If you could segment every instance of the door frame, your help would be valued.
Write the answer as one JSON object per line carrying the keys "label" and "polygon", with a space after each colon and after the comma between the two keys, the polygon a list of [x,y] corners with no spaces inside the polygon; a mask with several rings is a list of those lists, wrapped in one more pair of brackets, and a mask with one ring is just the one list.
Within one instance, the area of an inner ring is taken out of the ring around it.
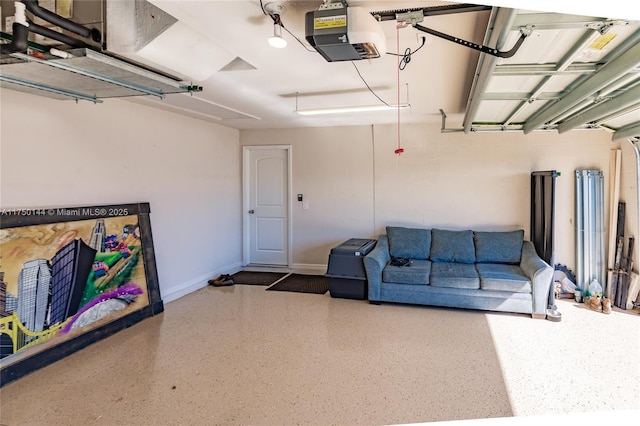
{"label": "door frame", "polygon": [[[242,262],[243,266],[249,265],[251,260],[250,257],[251,238],[249,218],[250,194],[250,180],[251,160],[250,151],[281,150],[285,150],[287,158],[287,186],[286,190],[287,208],[287,222],[285,226],[288,234],[285,242],[287,246],[287,263],[286,267],[290,268],[292,264],[292,205],[291,195],[292,193],[292,145],[245,145],[242,152],[243,172],[242,178],[243,196],[242,208],[243,238],[243,258]],[[282,267],[282,265],[273,265],[278,266]]]}

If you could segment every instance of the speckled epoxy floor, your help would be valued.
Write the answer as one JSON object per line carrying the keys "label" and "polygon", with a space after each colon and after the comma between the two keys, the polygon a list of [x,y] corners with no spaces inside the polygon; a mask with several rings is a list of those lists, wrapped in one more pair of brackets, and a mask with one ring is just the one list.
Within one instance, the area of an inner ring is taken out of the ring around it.
{"label": "speckled epoxy floor", "polygon": [[616,311],[609,316],[590,311],[570,301],[558,301],[564,319],[558,324],[521,315],[385,304],[376,307],[364,301],[331,298],[329,294],[321,295],[265,291],[263,286],[238,285],[219,288],[207,287],[166,305],[164,314],[146,320],[1,388],[0,423],[11,425],[161,425],[263,424],[268,425],[391,424],[581,412],[616,411],[640,407],[638,356],[640,352],[640,316]]}

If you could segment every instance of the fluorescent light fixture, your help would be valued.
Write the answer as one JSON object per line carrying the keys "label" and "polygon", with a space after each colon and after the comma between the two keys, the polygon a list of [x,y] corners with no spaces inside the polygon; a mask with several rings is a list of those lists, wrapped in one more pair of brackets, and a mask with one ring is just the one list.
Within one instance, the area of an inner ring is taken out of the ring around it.
{"label": "fluorescent light fixture", "polygon": [[276,23],[275,25],[274,23],[274,32],[273,36],[268,39],[268,42],[272,47],[277,48],[283,48],[287,46],[287,42],[286,40],[282,38],[282,33],[281,26]]}
{"label": "fluorescent light fixture", "polygon": [[390,111],[394,111],[399,109],[404,109],[410,107],[410,104],[406,103],[407,104],[393,105],[379,104],[375,105],[357,106],[353,106],[329,108],[324,108],[300,110],[295,110],[296,113],[300,115],[313,115],[334,114],[356,112]]}

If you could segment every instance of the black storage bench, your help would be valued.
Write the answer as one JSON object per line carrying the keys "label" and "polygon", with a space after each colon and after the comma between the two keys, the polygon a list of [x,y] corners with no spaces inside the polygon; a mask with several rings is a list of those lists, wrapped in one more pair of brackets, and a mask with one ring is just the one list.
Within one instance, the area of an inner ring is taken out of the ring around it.
{"label": "black storage bench", "polygon": [[354,299],[367,299],[368,284],[362,259],[375,247],[377,241],[373,239],[366,239],[352,238],[337,246],[331,249],[329,257],[327,274],[325,276],[329,278],[329,288],[331,297]]}

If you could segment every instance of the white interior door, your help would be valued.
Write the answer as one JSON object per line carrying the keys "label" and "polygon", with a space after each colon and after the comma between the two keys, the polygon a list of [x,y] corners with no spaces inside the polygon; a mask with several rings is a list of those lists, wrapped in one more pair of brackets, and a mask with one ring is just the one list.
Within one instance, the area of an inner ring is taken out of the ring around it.
{"label": "white interior door", "polygon": [[283,266],[289,266],[289,147],[245,147],[245,221],[245,264]]}

